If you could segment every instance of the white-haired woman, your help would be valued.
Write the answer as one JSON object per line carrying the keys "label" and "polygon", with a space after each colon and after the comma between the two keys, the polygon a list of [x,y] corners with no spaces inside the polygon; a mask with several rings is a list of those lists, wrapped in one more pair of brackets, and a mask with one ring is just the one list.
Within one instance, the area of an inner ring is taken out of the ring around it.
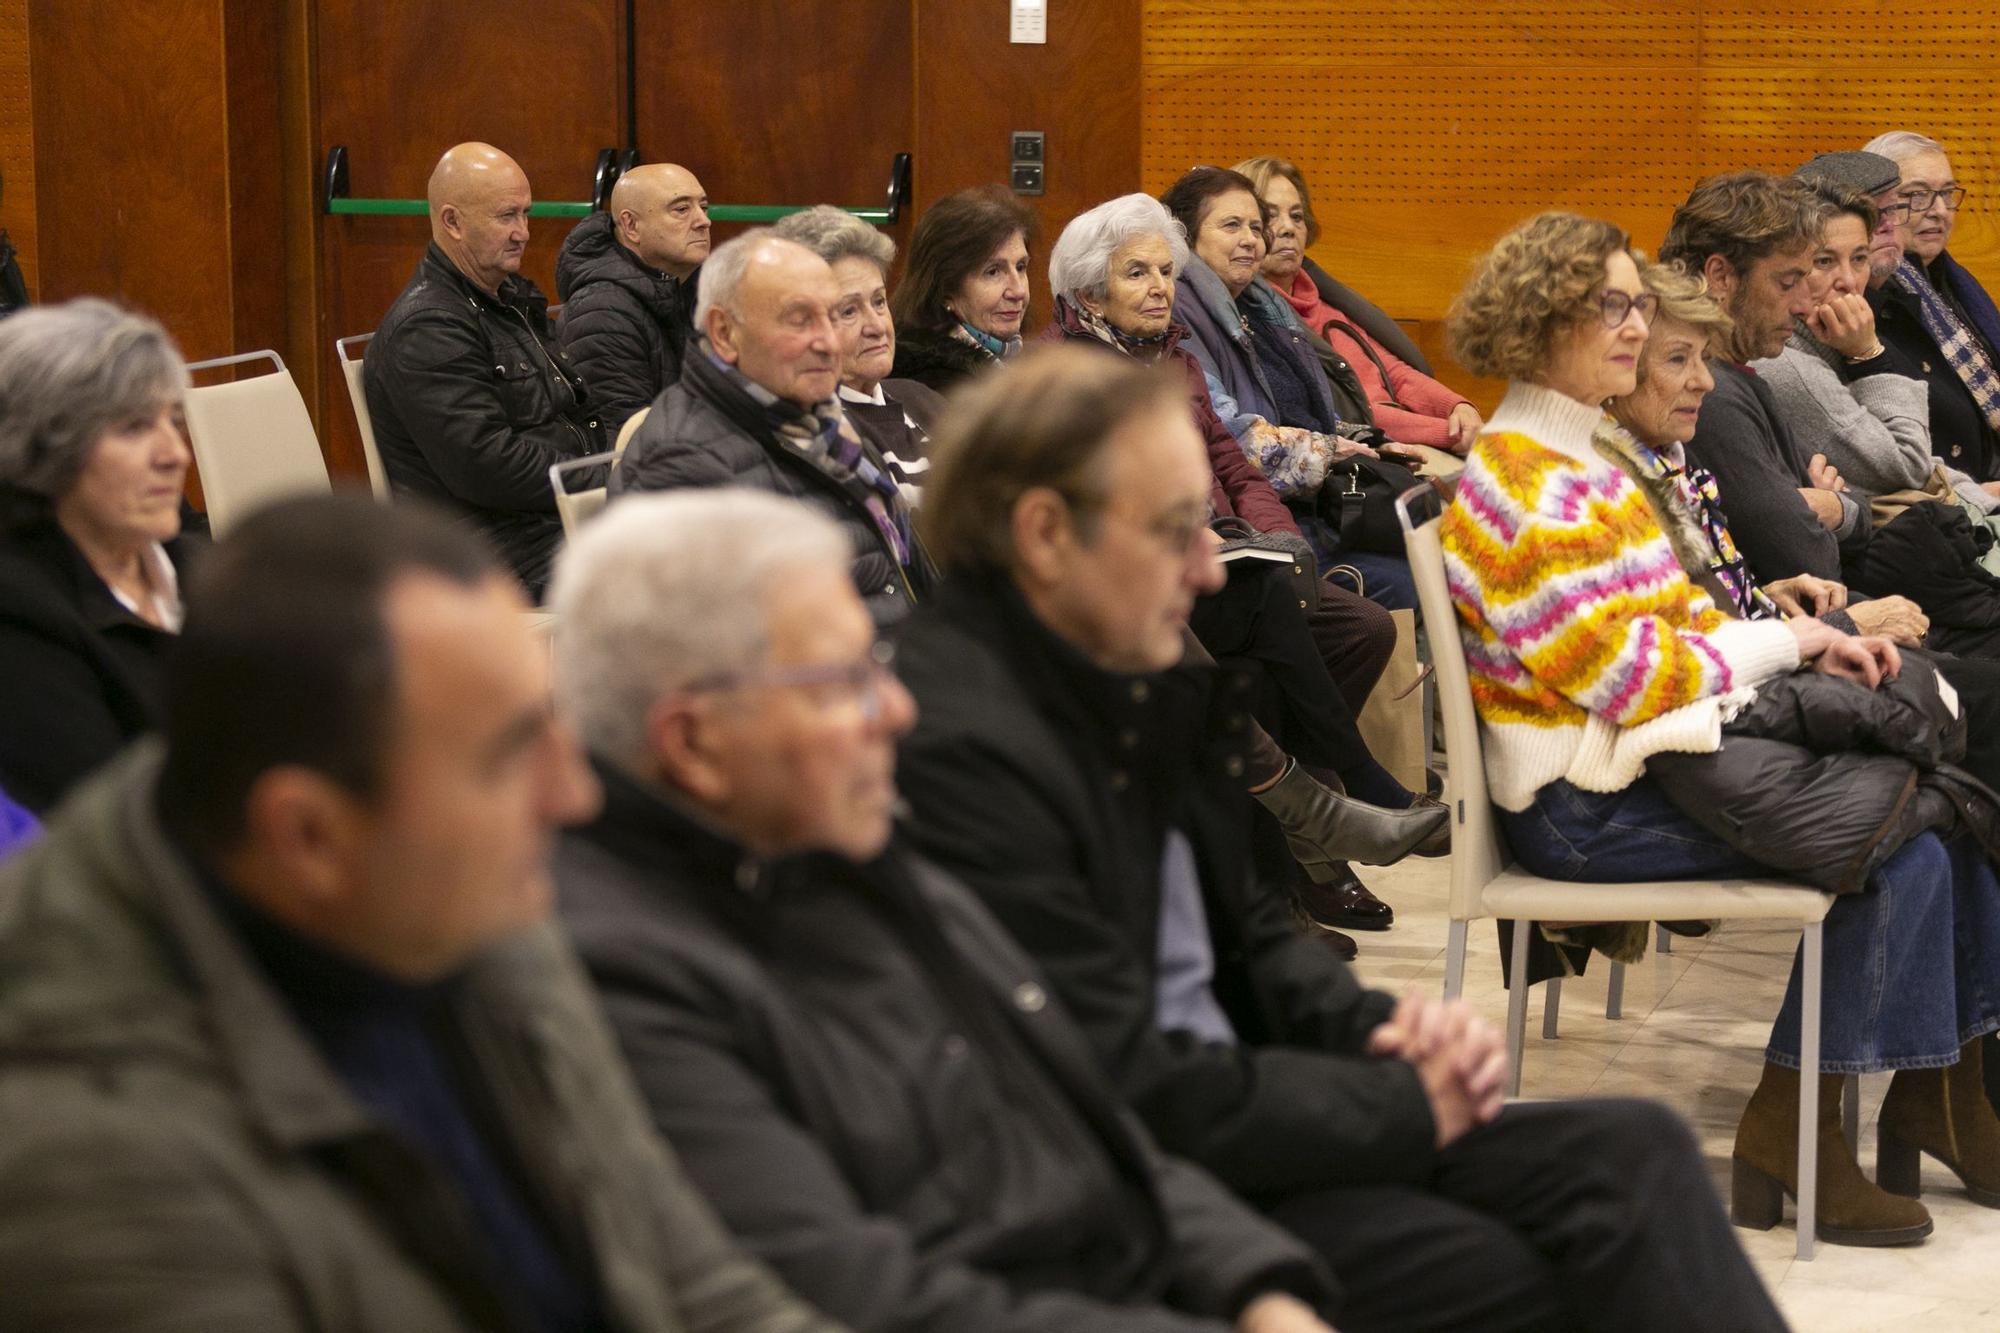
{"label": "white-haired woman", "polygon": [[1897,215],[1904,256],[1887,281],[1871,286],[1871,303],[1876,307],[1877,337],[1920,369],[1928,389],[1933,450],[1946,464],[1982,482],[2000,480],[2000,310],[1979,282],[1947,250],[1966,192],[1958,183],[1945,150],[1937,141],[1911,131],[1894,131],[1871,140],[1864,149],[1895,161],[1901,174],[1895,197],[1883,210]]}
{"label": "white-haired woman", "polygon": [[[1259,531],[1287,538],[1296,559],[1312,568],[1312,556],[1290,512],[1214,411],[1202,368],[1181,346],[1187,330],[1175,320],[1176,275],[1189,258],[1185,233],[1159,200],[1133,193],[1107,202],[1071,220],[1050,254],[1055,326],[1064,338],[1097,343],[1135,359],[1176,364],[1188,384],[1190,410],[1208,446],[1212,477],[1211,505],[1217,518],[1239,518]],[[1385,612],[1334,584],[1322,583],[1317,607],[1300,616],[1290,589],[1269,587],[1269,576],[1237,575],[1223,592],[1198,604],[1191,625],[1211,653],[1254,659],[1276,685],[1283,704],[1270,721],[1288,749],[1364,801],[1396,809],[1429,802],[1413,796],[1370,756],[1353,723],[1393,645],[1393,625]],[[1392,916],[1342,865],[1302,899],[1320,923],[1379,930]],[[1247,603],[1262,607],[1262,615],[1245,614]],[[1442,851],[1443,837],[1420,850]]]}
{"label": "white-haired woman", "polygon": [[190,457],[179,419],[188,373],[170,338],[157,322],[94,298],[24,311],[0,326],[0,566],[0,790],[32,811],[47,811],[79,780],[156,722],[164,655],[182,620],[177,568],[182,559],[181,495]]}
{"label": "white-haired woman", "polygon": [[820,205],[788,216],[774,225],[774,231],[813,250],[832,267],[840,295],[833,314],[844,364],[838,394],[844,412],[860,433],[876,445],[915,506],[919,502],[921,482],[928,466],[929,433],[943,404],[940,394],[917,380],[888,378],[896,355],[896,333],[887,290],[888,273],[897,253],[895,243],[878,229],[836,205]]}

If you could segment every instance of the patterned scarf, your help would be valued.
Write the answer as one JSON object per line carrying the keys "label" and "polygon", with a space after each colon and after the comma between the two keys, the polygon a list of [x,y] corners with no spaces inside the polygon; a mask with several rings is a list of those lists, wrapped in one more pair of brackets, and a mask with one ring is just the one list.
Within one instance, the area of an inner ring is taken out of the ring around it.
{"label": "patterned scarf", "polygon": [[1759,587],[1729,533],[1716,479],[1707,469],[1686,467],[1684,452],[1676,445],[1668,454],[1651,449],[1607,420],[1592,437],[1596,450],[1626,474],[1646,496],[1689,578],[1715,598],[1719,607],[1749,621],[1782,618],[1781,609]]}
{"label": "patterned scarf", "polygon": [[1018,353],[1024,344],[1019,334],[1007,339],[1000,339],[960,320],[949,330],[952,337],[983,352],[995,361],[1004,362]]}
{"label": "patterned scarf", "polygon": [[1945,298],[1933,286],[1923,268],[1907,255],[1897,268],[1893,280],[1918,299],[1921,325],[1966,387],[1991,427],[2000,431],[2000,378],[1979,339],[1967,328]]}
{"label": "patterned scarf", "polygon": [[1071,338],[1092,338],[1125,354],[1146,361],[1157,360],[1179,342],[1183,330],[1172,322],[1159,334],[1143,338],[1135,337],[1115,328],[1099,314],[1066,295],[1056,298],[1054,323],[1063,336]]}
{"label": "patterned scarf", "polygon": [[770,392],[709,352],[710,361],[731,384],[761,406],[778,441],[860,501],[871,516],[900,566],[907,572],[911,568],[915,549],[910,508],[886,465],[858,435],[834,397],[806,408]]}

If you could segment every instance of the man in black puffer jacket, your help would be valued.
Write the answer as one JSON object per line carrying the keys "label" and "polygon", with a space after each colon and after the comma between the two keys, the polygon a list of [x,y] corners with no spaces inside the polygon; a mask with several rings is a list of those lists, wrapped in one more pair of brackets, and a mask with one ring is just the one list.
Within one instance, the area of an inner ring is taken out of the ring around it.
{"label": "man in black puffer jacket", "polygon": [[559,326],[560,343],[586,381],[611,433],[678,379],[684,348],[689,337],[699,268],[711,249],[708,199],[700,182],[687,169],[671,164],[647,164],[624,173],[613,188],[607,208],[584,219],[565,240],[556,267],[556,294],[565,304]]}
{"label": "man in black puffer jacket", "polygon": [[909,503],[879,451],[856,432],[835,397],[843,362],[832,319],[840,291],[827,262],[803,246],[758,227],[718,247],[705,265],[695,339],[689,344],[680,379],[659,397],[613,471],[611,495],[692,487],[744,486],[803,499],[837,520],[850,539],[852,576],[878,626],[898,622],[930,588],[934,575],[914,531]]}
{"label": "man in black puffer jacket", "polygon": [[428,183],[433,242],[367,349],[364,376],[369,414],[389,483],[398,496],[417,496],[470,521],[488,534],[531,594],[538,599],[562,531],[548,474],[551,465],[603,451],[607,446],[598,408],[550,333],[543,294],[519,272],[528,237],[529,183],[514,159],[487,144],[467,143],[446,152]]}

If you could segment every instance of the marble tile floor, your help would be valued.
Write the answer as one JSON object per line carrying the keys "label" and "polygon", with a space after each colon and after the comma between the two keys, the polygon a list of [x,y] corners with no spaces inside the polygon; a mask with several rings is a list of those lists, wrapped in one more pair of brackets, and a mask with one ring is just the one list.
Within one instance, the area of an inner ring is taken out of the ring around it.
{"label": "marble tile floor", "polygon": [[[1542,1040],[1542,986],[1530,1002],[1522,1084],[1524,1097],[1632,1095],[1662,1099],[1687,1117],[1701,1139],[1713,1185],[1726,1201],[1734,1126],[1759,1075],[1771,1017],[1779,1006],[1798,932],[1744,922],[1725,925],[1705,939],[1674,939],[1672,952],[1627,969],[1622,1020],[1604,1018],[1607,968],[1596,958],[1587,976],[1564,983],[1559,1038]],[[1925,1158],[1925,1201],[1937,1225],[1932,1237],[1914,1248],[1874,1249],[1821,1245],[1813,1262],[1797,1263],[1791,1217],[1770,1232],[1736,1232],[1791,1323],[1802,1333],[1855,1333],[1920,1328],[1926,1333],[1996,1333],[2000,1325],[2000,1211],[1972,1204],[1951,1174]],[[1356,966],[1367,984],[1390,990],[1441,988],[1447,930],[1447,862],[1411,860],[1400,866],[1360,871],[1371,888],[1397,910],[1396,926],[1386,933],[1357,933],[1361,951]],[[1490,921],[1472,924],[1464,995],[1499,1026],[1506,1019],[1496,931]],[[1889,1075],[1862,1078],[1861,1163],[1873,1175],[1876,1117]]]}

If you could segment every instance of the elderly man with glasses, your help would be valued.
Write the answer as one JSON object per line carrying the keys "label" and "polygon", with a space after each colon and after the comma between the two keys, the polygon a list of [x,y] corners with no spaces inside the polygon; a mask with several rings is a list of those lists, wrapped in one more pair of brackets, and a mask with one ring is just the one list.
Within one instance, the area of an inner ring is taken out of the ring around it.
{"label": "elderly man with glasses", "polygon": [[[797,502],[737,489],[627,500],[592,525],[561,560],[555,585],[557,704],[591,750],[607,795],[603,816],[565,841],[556,862],[561,908],[658,1125],[733,1231],[811,1301],[858,1330],[954,1333],[1330,1333],[1311,1306],[1333,1298],[1332,1281],[1306,1246],[1236,1201],[1198,1169],[1162,1157],[1118,1102],[1082,1036],[1024,955],[963,884],[914,854],[896,834],[895,746],[916,716],[843,566],[847,540],[836,524]],[[1185,549],[1203,529],[1162,534]]]}
{"label": "elderly man with glasses", "polygon": [[1869,294],[1880,340],[1913,366],[1929,390],[1929,421],[1935,454],[1948,465],[1982,482],[2000,481],[2000,310],[1982,286],[1946,249],[1967,198],[1941,143],[1911,131],[1893,131],[1871,140],[1865,149],[1894,161],[1901,176],[1892,196],[1878,196],[1877,202],[1895,221],[1900,252],[1895,263],[1876,266]]}

